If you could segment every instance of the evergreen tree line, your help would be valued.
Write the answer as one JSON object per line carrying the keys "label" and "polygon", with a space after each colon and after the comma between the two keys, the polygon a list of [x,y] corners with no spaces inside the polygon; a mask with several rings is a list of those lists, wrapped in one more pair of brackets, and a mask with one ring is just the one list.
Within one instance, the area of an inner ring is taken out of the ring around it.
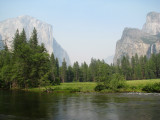
{"label": "evergreen tree line", "polygon": [[123,56],[122,59],[117,61],[117,65],[109,65],[102,60],[92,58],[89,65],[85,62],[80,65],[77,61],[72,66],[68,66],[64,58],[61,66],[59,66],[58,58],[55,58],[53,52],[50,56],[43,44],[39,45],[38,43],[37,32],[35,28],[34,28],[29,40],[27,40],[25,30],[24,32],[24,28],[21,33],[17,30],[13,39],[13,49],[9,51],[6,45],[4,50],[0,50],[0,88],[21,88],[38,87],[43,86],[60,84],[60,82],[101,82],[109,80],[113,74],[117,73],[124,76],[126,80],[139,79],[143,79],[160,78],[160,54],[153,54],[149,60],[146,56],[139,58],[137,54],[130,59],[128,56]]}
{"label": "evergreen tree line", "polygon": [[115,66],[114,67],[114,71],[124,75],[127,80],[135,80],[139,79],[137,80],[144,79],[153,79],[160,78],[160,53],[158,54],[152,54],[150,58],[149,59],[145,56],[140,56],[139,58],[137,54],[130,59],[129,58],[128,56],[123,56],[122,59],[117,61],[117,65]]}
{"label": "evergreen tree line", "polygon": [[106,79],[111,75],[113,71],[112,72],[111,66],[110,66],[107,64],[102,60],[97,60],[92,58],[91,61],[91,62],[88,66],[86,62],[85,62],[80,65],[79,64],[77,61],[72,65],[74,66],[68,66],[67,68],[66,63],[64,59],[62,65],[60,68],[61,74],[60,72],[61,76],[60,74],[62,81],[63,82],[95,82],[102,81]]}
{"label": "evergreen tree line", "polygon": [[117,73],[124,76],[126,80],[134,80],[149,79],[153,79],[160,78],[160,54],[152,54],[152,55],[149,59],[145,56],[138,57],[137,53],[134,57],[133,55],[131,59],[130,60],[128,56],[123,56],[121,60],[117,60],[117,64],[116,65],[110,64],[112,65],[109,65],[102,60],[91,59],[91,62],[88,66],[85,62],[80,65],[78,64],[80,63],[76,62],[73,65],[73,67],[69,66],[68,69],[64,60],[61,68],[63,73],[63,82],[73,82],[71,81],[80,82],[95,82],[104,81],[110,78],[113,74]]}

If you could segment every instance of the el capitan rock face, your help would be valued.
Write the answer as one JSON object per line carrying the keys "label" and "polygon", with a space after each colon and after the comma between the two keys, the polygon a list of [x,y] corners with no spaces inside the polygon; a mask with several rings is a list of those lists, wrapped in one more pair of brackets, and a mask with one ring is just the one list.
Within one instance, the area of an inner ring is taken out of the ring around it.
{"label": "el capitan rock face", "polygon": [[114,58],[114,64],[116,64],[118,59],[121,59],[122,56],[127,55],[128,55],[130,59],[133,55],[134,56],[137,52],[138,56],[142,56],[147,55],[145,56],[149,57],[154,53],[159,53],[160,51],[160,13],[152,12],[151,12],[147,14],[147,18],[146,22],[143,27],[142,30],[137,29],[133,28],[125,28],[122,35],[121,39],[118,41],[117,42],[116,46],[116,50]]}
{"label": "el capitan rock face", "polygon": [[[51,25],[41,21],[29,16],[18,16],[20,17],[8,19],[1,22],[0,23],[0,40],[6,40],[6,43],[9,49],[13,48],[12,47],[13,38],[15,33],[17,29],[21,32],[24,27],[25,33],[26,31],[27,40],[29,40],[29,38],[31,35],[34,27],[36,28],[38,35],[38,40],[39,44],[44,43],[44,44],[46,48],[50,55],[53,52],[55,55],[59,60],[60,66],[64,57],[68,65],[72,64],[70,62],[70,61],[69,57],[67,53],[56,41],[53,36],[53,29]],[[0,43],[1,46],[3,44],[1,43]]]}

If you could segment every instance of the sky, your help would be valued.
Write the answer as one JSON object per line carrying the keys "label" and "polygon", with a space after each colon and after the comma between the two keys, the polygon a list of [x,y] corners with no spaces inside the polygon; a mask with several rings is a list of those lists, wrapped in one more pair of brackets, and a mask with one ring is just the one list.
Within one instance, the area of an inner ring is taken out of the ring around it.
{"label": "sky", "polygon": [[67,52],[71,60],[72,64],[76,61],[80,63],[85,62],[90,63],[90,59],[93,58],[100,59],[104,59],[110,56],[114,55],[116,47],[116,43],[121,37],[123,31],[125,27],[137,28],[141,29],[146,20],[146,16],[148,12],[154,11],[156,12],[160,12],[160,0],[0,0],[0,21],[2,21],[9,18],[13,18],[18,16],[27,15],[34,17],[49,24],[53,25],[53,34],[56,40]]}

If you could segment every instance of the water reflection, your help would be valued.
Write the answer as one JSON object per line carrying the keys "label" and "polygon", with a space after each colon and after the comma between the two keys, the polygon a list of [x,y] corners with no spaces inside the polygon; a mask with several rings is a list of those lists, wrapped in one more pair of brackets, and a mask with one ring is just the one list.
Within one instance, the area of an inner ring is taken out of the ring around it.
{"label": "water reflection", "polygon": [[43,119],[50,120],[129,120],[136,120],[134,119],[143,120],[155,120],[160,118],[160,95],[158,94],[116,94],[94,95],[96,94],[55,94],[39,93],[35,93],[15,91],[0,91],[0,119],[9,120],[7,119],[20,120],[39,120]]}

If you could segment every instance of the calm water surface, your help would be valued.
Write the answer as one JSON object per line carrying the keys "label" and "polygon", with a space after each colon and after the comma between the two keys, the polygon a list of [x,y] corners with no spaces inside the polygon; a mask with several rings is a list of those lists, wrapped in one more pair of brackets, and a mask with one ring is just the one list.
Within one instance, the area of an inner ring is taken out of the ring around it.
{"label": "calm water surface", "polygon": [[116,94],[106,94],[102,95],[94,94],[64,94],[42,93],[36,93],[20,91],[4,91],[0,90],[0,120],[160,120],[160,94],[134,94],[130,93]]}

